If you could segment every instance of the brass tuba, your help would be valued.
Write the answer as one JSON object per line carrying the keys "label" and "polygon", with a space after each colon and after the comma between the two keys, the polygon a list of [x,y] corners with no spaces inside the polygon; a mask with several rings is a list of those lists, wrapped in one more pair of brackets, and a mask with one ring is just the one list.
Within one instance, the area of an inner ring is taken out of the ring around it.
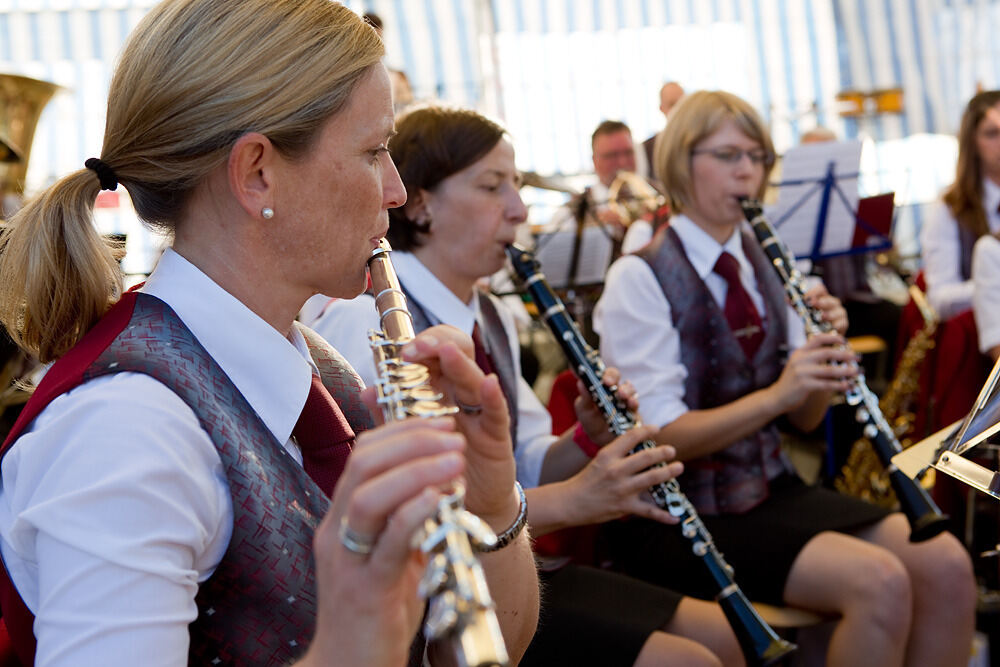
{"label": "brass tuba", "polygon": [[24,191],[25,180],[32,141],[42,111],[60,87],[52,83],[16,75],[0,74],[0,204],[0,220],[14,211],[5,211],[11,204],[17,209]]}
{"label": "brass tuba", "polygon": [[625,226],[646,215],[655,213],[665,202],[665,198],[647,181],[636,173],[620,170],[608,190],[607,206],[616,213]]}
{"label": "brass tuba", "polygon": [[[51,83],[16,75],[0,74],[0,228],[4,220],[20,208],[31,145],[35,130],[43,109],[60,87]],[[4,437],[14,421],[6,409],[11,408],[11,412],[26,402],[30,394],[21,381],[32,367],[32,362],[13,344],[4,328],[0,325],[0,440]]]}

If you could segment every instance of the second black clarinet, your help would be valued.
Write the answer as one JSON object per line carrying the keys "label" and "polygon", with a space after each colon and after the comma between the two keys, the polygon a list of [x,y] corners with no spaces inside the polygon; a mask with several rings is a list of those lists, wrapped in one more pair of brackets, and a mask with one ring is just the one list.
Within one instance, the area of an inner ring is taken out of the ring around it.
{"label": "second black clarinet", "polygon": [[[733,570],[716,547],[710,534],[676,480],[671,480],[648,489],[657,505],[680,519],[681,532],[691,543],[692,553],[703,562],[718,587],[716,599],[723,610],[737,638],[749,666],[761,666],[773,664],[796,649],[795,645],[780,638],[760,616],[735,581]],[[573,371],[581,380],[608,423],[610,430],[618,436],[637,426],[637,419],[618,398],[614,388],[606,387],[602,381],[604,365],[599,355],[585,340],[559,298],[547,284],[532,253],[515,245],[507,245],[506,250],[516,274],[564,352]],[[635,451],[656,447],[655,441],[647,440],[636,446]]]}
{"label": "second black clarinet", "polygon": [[[892,462],[892,457],[903,450],[895,432],[882,413],[878,398],[867,385],[864,375],[860,370],[845,394],[845,402],[854,408],[857,421],[862,424],[864,434],[870,441],[876,454],[887,471],[892,486],[911,527],[910,542],[919,542],[931,539],[948,528],[948,518],[938,507],[920,483],[910,478]],[[794,256],[784,245],[771,224],[764,215],[762,206],[758,201],[745,198],[740,201],[744,213],[758,241],[784,285],[788,301],[802,319],[808,335],[832,331],[832,327],[817,309],[806,303],[803,279],[796,268]]]}

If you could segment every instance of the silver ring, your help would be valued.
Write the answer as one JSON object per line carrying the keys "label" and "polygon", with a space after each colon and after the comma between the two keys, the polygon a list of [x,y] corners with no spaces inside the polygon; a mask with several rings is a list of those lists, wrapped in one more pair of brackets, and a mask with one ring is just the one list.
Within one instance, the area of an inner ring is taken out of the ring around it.
{"label": "silver ring", "polygon": [[366,556],[370,554],[374,548],[375,540],[362,535],[351,529],[346,516],[342,516],[338,533],[339,539],[343,546],[348,550],[359,555]]}
{"label": "silver ring", "polygon": [[476,416],[482,413],[483,409],[482,404],[467,404],[455,399],[455,402],[457,406],[465,415]]}

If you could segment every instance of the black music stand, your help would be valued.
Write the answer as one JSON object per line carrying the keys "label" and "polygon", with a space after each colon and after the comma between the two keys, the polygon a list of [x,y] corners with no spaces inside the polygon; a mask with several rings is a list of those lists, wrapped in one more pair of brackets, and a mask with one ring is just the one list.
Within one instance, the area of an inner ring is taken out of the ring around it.
{"label": "black music stand", "polygon": [[[856,142],[811,144],[794,148],[785,155],[785,170],[794,165],[804,171],[812,171],[813,175],[795,179],[786,179],[774,185],[778,187],[792,187],[801,191],[790,205],[780,207],[779,215],[773,216],[776,227],[791,250],[800,259],[809,259],[814,263],[821,259],[890,248],[892,244],[890,237],[892,208],[889,206],[887,219],[883,220],[885,199],[879,200],[877,205],[871,205],[845,192],[840,182],[856,180],[859,175],[860,145]],[[833,224],[850,225],[850,229],[838,229],[839,242],[831,242],[828,236]],[[816,210],[814,218],[811,212],[814,205]]]}
{"label": "black music stand", "polygon": [[578,194],[574,194],[568,205],[572,216],[572,228],[563,227],[537,235],[535,252],[536,258],[549,282],[560,294],[587,340],[595,345],[597,339],[592,329],[591,317],[594,306],[602,290],[604,277],[614,255],[614,240],[602,224],[587,224],[597,218],[592,213],[594,205],[589,188]]}
{"label": "black music stand", "polygon": [[930,466],[968,485],[994,497],[1000,499],[1000,472],[992,470],[965,457],[965,452],[988,440],[1000,431],[1000,359],[994,366],[972,408],[965,418],[948,426],[893,457],[892,461],[909,476],[917,478]]}

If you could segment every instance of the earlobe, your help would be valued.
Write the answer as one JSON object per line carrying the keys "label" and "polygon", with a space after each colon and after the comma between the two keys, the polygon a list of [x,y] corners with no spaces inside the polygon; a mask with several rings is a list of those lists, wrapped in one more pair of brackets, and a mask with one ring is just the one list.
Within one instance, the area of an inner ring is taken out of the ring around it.
{"label": "earlobe", "polygon": [[407,218],[419,224],[429,224],[431,220],[431,216],[428,193],[425,190],[421,189],[412,195],[408,195],[407,200],[403,207],[403,211]]}

